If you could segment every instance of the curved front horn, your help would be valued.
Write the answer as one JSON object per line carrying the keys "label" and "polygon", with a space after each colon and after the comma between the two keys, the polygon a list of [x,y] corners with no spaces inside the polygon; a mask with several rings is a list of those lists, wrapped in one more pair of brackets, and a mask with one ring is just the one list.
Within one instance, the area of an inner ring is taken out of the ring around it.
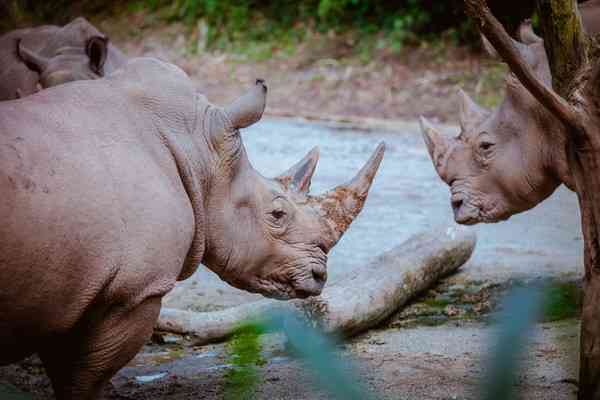
{"label": "curved front horn", "polygon": [[33,67],[34,70],[41,73],[47,68],[49,62],[45,57],[41,56],[30,50],[23,45],[22,40],[19,40],[17,44],[17,54],[28,66]]}
{"label": "curved front horn", "polygon": [[246,128],[260,120],[264,111],[266,104],[267,87],[262,79],[258,79],[255,86],[231,104],[224,109],[232,126],[229,128],[238,129]]}
{"label": "curved front horn", "polygon": [[385,149],[385,143],[381,142],[368,161],[351,181],[332,190],[324,194],[320,199],[320,205],[321,213],[326,219],[335,232],[335,241],[339,240],[341,237],[361,211],[367,198],[368,193],[384,155]]}

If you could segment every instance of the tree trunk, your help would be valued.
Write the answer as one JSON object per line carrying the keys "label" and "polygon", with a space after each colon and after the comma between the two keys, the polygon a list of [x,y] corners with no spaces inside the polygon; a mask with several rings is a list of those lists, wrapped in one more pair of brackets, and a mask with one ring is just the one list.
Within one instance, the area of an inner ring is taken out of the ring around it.
{"label": "tree trunk", "polygon": [[598,221],[600,221],[600,143],[597,143],[600,138],[600,129],[593,131],[588,131],[580,144],[573,143],[569,162],[571,170],[575,179],[581,213],[584,242],[584,257],[585,267],[584,290],[580,345],[579,400],[600,399],[600,250],[600,234]]}
{"label": "tree trunk", "polygon": [[584,33],[576,0],[538,0],[538,10],[553,79],[553,89],[564,98],[569,100],[578,113],[581,122],[579,130],[567,125],[567,130],[572,129],[569,152],[569,168],[575,180],[575,186],[579,201],[584,239],[584,264],[585,270],[583,306],[580,339],[580,362],[578,399],[583,400],[600,400],[600,218],[600,116],[597,91],[598,73],[591,73],[588,52],[591,43],[587,39]]}
{"label": "tree trunk", "polygon": [[267,313],[284,309],[298,311],[313,323],[318,325],[326,332],[348,337],[361,332],[379,324],[390,316],[410,300],[442,278],[454,272],[469,259],[475,247],[476,237],[473,231],[465,227],[453,226],[446,229],[436,229],[426,233],[414,236],[395,248],[376,257],[359,272],[327,286],[320,296],[303,300],[295,300],[287,302],[264,300],[216,312],[196,312],[166,308],[162,310],[157,325],[157,329],[181,334],[192,335],[198,344],[226,339],[245,321],[256,319]]}
{"label": "tree trunk", "polygon": [[581,21],[581,17],[575,0],[538,0],[538,14],[540,18],[540,23],[544,39],[544,44],[551,68],[553,81],[553,89],[559,94],[566,98],[572,90],[573,78],[579,71],[582,66],[587,64],[587,55],[585,35]]}

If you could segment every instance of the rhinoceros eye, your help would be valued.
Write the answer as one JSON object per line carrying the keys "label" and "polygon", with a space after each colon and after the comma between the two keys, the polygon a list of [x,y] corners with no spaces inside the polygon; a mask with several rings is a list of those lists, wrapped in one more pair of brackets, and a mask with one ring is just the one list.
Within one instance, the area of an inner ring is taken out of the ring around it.
{"label": "rhinoceros eye", "polygon": [[278,220],[283,218],[286,215],[285,211],[281,210],[277,209],[279,210],[273,210],[271,213],[271,214],[274,218]]}
{"label": "rhinoceros eye", "polygon": [[487,141],[482,141],[479,146],[481,150],[486,151],[490,150],[494,145],[495,144]]}

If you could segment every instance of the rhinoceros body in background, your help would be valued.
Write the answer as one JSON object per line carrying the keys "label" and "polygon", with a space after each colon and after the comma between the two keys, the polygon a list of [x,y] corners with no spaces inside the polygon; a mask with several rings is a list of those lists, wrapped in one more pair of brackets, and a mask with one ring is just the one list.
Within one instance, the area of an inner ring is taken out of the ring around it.
{"label": "rhinoceros body in background", "polygon": [[600,33],[600,0],[589,0],[585,2],[578,5],[582,19],[582,21],[587,33],[591,35],[596,35]]}
{"label": "rhinoceros body in background", "polygon": [[277,298],[305,297],[319,294],[326,280],[327,252],[332,248],[362,208],[384,152],[383,144],[353,180],[317,197],[307,194],[318,157],[316,149],[280,177],[268,180],[257,173],[249,163],[239,130],[261,119],[267,92],[261,80],[245,95],[226,108],[215,107],[195,92],[191,80],[177,67],[152,59],[135,59],[107,78],[67,83],[21,99],[0,103],[0,345],[0,364],[12,363],[32,353],[39,353],[59,399],[98,399],[105,383],[136,354],[153,329],[164,295],[180,280],[190,276],[201,262],[233,286]]}
{"label": "rhinoceros body in background", "polygon": [[63,27],[49,25],[12,31],[0,36],[0,100],[14,99],[35,93],[40,87],[45,88],[71,81],[87,79],[96,79],[114,71],[124,65],[126,58],[123,53],[109,42],[108,38],[83,18],[78,18]]}

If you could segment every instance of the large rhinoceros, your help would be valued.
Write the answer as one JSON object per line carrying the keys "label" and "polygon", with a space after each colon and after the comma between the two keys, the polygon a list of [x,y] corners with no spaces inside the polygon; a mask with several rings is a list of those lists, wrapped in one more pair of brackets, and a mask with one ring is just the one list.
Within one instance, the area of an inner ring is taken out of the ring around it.
{"label": "large rhinoceros", "polygon": [[215,107],[195,91],[189,77],[174,65],[147,58],[135,59],[115,73],[103,79],[80,81],[54,87],[24,98],[0,103],[0,344],[0,364],[12,363],[34,352],[41,357],[58,399],[97,399],[109,378],[135,355],[151,333],[161,306],[161,300],[178,281],[190,276],[201,262],[233,286],[279,299],[300,298],[319,294],[326,280],[326,256],[362,208],[384,152],[383,143],[353,180],[317,197],[307,194],[318,157],[316,150],[275,180],[262,177],[249,163],[239,130],[260,120],[265,105],[267,88],[262,81],[226,108]]}
{"label": "large rhinoceros", "polygon": [[[530,209],[546,199],[562,184],[574,188],[568,165],[567,144],[561,131],[565,129],[564,125],[532,96],[513,74],[509,74],[506,80],[506,95],[499,106],[490,111],[478,105],[464,92],[460,90],[460,134],[454,138],[446,137],[423,117],[421,121],[424,139],[438,175],[450,186],[451,204],[456,222],[464,224],[489,223],[505,220],[513,215]],[[530,19],[522,23],[517,33],[519,41],[513,40],[514,45],[539,79],[548,86],[552,87],[552,78],[543,40],[533,32]],[[589,0],[579,6],[584,26],[588,34],[597,36],[600,32],[600,0]],[[484,38],[484,46],[491,55],[498,56],[492,46]]]}
{"label": "large rhinoceros", "polygon": [[81,16],[63,27],[49,25],[12,31],[0,36],[0,100],[9,100],[35,93],[40,88],[47,88],[71,81],[87,79],[96,79],[116,70],[127,61],[123,53],[109,42],[108,38]]}
{"label": "large rhinoceros", "polygon": [[[564,184],[570,188],[574,186],[569,172],[567,146],[560,131],[565,129],[563,124],[540,104],[521,84],[514,75],[509,74],[506,81],[506,96],[498,107],[493,110],[488,110],[478,105],[461,90],[460,119],[461,133],[455,138],[447,138],[425,119],[421,120],[424,139],[437,172],[444,182],[450,186],[452,206],[456,222],[466,224],[503,221],[513,215],[530,209],[551,195],[559,185]],[[515,46],[540,80],[550,87],[553,83],[543,41],[533,32],[530,22],[526,21],[521,25],[518,35],[521,41],[513,40]]]}

